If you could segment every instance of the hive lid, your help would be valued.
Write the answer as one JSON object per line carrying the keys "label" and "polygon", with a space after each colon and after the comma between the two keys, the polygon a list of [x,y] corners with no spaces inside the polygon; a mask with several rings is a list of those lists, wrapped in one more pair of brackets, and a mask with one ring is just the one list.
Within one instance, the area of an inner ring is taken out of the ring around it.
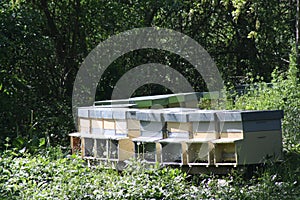
{"label": "hive lid", "polygon": [[212,110],[196,110],[198,111],[191,112],[189,115],[189,121],[192,122],[207,122],[214,121],[215,119],[215,113],[218,111]]}
{"label": "hive lid", "polygon": [[140,110],[138,109],[132,109],[134,108],[126,110],[126,118],[129,119],[138,119],[136,117],[136,113]]}
{"label": "hive lid", "polygon": [[161,109],[149,109],[147,110],[140,110],[136,112],[136,118],[137,120],[146,121],[161,121],[159,122],[163,121],[163,110]]}
{"label": "hive lid", "polygon": [[72,137],[80,137],[81,134],[78,132],[73,132],[75,133],[70,133],[69,136]]}
{"label": "hive lid", "polygon": [[90,107],[78,107],[77,110],[78,117],[84,117],[88,118],[89,116],[89,111]]}
{"label": "hive lid", "polygon": [[101,119],[102,117],[102,109],[100,108],[91,108],[89,111],[89,117],[94,118]]}
{"label": "hive lid", "polygon": [[105,119],[126,119],[126,112],[128,109],[129,108],[120,107],[116,107],[114,108],[101,108],[102,118]]}
{"label": "hive lid", "polygon": [[216,114],[219,120],[222,121],[249,121],[268,120],[272,120],[281,119],[285,116],[283,116],[283,111],[281,110],[275,110],[255,111],[250,110],[252,111],[246,110],[248,111],[243,111],[227,110],[229,111],[225,111],[217,112]]}
{"label": "hive lid", "polygon": [[188,122],[189,120],[189,115],[192,111],[193,112],[197,111],[197,109],[185,108],[170,108],[168,109],[164,109],[163,111],[163,115],[166,122]]}

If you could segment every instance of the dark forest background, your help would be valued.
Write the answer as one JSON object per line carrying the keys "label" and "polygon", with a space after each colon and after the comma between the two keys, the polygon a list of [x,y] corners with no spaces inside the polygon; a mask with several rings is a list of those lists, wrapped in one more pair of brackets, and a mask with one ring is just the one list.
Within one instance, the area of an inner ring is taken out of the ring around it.
{"label": "dark forest background", "polygon": [[[23,146],[25,142],[32,148],[43,145],[68,144],[67,134],[75,130],[72,117],[71,102],[73,86],[76,75],[81,63],[91,50],[95,48],[98,44],[111,36],[130,29],[142,27],[160,27],[172,29],[184,33],[192,38],[205,48],[212,57],[221,73],[227,87],[248,83],[254,77],[259,77],[266,82],[270,82],[272,73],[276,68],[278,73],[283,73],[287,71],[289,66],[289,57],[296,45],[296,27],[297,5],[295,0],[254,0],[250,1],[246,0],[201,1],[169,0],[162,1],[156,0],[139,1],[135,0],[102,1],[90,0],[5,0],[0,2],[0,130],[1,147],[10,140],[16,146]],[[181,72],[193,86],[195,91],[205,91],[205,85],[201,77],[190,64],[176,55],[158,50],[148,49],[129,53],[116,60],[107,70],[101,79],[101,84],[98,88],[96,99],[101,100],[110,99],[111,93],[115,84],[122,75],[134,67],[142,64],[154,62],[166,64]],[[136,91],[135,96],[161,94],[168,92],[166,88],[156,85],[147,85]]]}

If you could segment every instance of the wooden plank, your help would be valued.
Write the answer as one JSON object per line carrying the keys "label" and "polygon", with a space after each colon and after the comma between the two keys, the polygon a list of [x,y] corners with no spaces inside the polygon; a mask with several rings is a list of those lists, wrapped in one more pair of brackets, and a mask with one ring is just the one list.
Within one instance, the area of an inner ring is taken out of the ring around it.
{"label": "wooden plank", "polygon": [[135,131],[137,130],[128,130],[128,137],[131,138],[135,138],[140,136],[140,131],[139,130]]}
{"label": "wooden plank", "polygon": [[157,163],[161,163],[161,153],[162,149],[161,144],[157,142],[156,145],[156,161]]}
{"label": "wooden plank", "polygon": [[111,129],[116,129],[115,121],[112,119],[103,119],[103,127],[104,129],[108,129],[113,130]]}
{"label": "wooden plank", "polygon": [[85,149],[84,142],[85,144],[84,138],[81,138],[81,156],[83,159],[84,156],[84,152],[85,154],[84,149]]}
{"label": "wooden plank", "polygon": [[200,122],[195,122],[191,123],[193,124],[193,132],[207,132],[211,133],[214,132],[218,132],[218,125],[217,127],[216,122],[212,121],[203,122],[199,121]]}
{"label": "wooden plank", "polygon": [[188,153],[187,148],[187,144],[183,142],[182,144],[181,142],[182,146],[181,144],[182,150],[182,164],[185,165],[188,163],[187,158],[187,151]]}
{"label": "wooden plank", "polygon": [[203,132],[205,133],[201,132],[194,132],[193,134],[193,138],[198,138],[209,139],[213,140],[211,139],[219,139],[219,133],[211,133]]}
{"label": "wooden plank", "polygon": [[171,132],[189,132],[190,128],[190,123],[185,123],[181,122],[183,123],[177,122],[167,122],[167,130]]}
{"label": "wooden plank", "polygon": [[103,120],[91,120],[92,122],[92,128],[103,128],[101,129],[105,128],[103,126]]}
{"label": "wooden plank", "polygon": [[132,157],[134,157],[134,143],[129,139],[121,139],[123,140],[119,140],[119,159],[117,160],[122,161],[127,160],[131,158]]}
{"label": "wooden plank", "polygon": [[116,133],[122,133],[127,134],[127,121],[125,120],[115,120],[115,123]]}
{"label": "wooden plank", "polygon": [[229,132],[225,133],[221,133],[220,135],[220,138],[232,138],[243,139],[243,133],[239,132]]}
{"label": "wooden plank", "polygon": [[127,119],[127,124],[128,130],[136,130],[136,131],[140,130],[140,121],[138,120],[131,119]]}
{"label": "wooden plank", "polygon": [[90,125],[90,120],[88,119],[81,119],[80,117],[79,122],[80,126],[83,127],[88,127],[89,129]]}

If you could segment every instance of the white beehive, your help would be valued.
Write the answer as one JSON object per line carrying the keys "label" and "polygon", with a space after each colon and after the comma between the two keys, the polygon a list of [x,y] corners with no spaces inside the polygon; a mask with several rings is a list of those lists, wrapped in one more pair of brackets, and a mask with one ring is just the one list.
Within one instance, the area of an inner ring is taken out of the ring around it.
{"label": "white beehive", "polygon": [[188,117],[189,112],[195,111],[195,109],[183,108],[170,108],[161,110],[166,124],[167,131],[166,138],[159,140],[158,143],[160,144],[161,152],[161,163],[165,165],[182,165],[186,163],[186,145],[184,142],[185,140],[193,137],[192,134],[193,134],[192,127],[193,129],[192,123],[189,122]]}
{"label": "white beehive", "polygon": [[[133,156],[133,142],[127,137],[128,133],[128,127],[127,120],[134,120],[127,113],[127,105],[119,105],[117,106],[94,106],[82,108],[78,108],[79,128],[79,132],[76,136],[80,137],[81,141],[82,156],[86,158],[93,158],[101,160],[118,161],[122,161],[128,159]],[[138,125],[131,123],[130,122],[130,126],[134,126],[135,129]],[[70,136],[74,143],[74,136]]]}
{"label": "white beehive", "polygon": [[[225,166],[225,167],[263,163],[266,159],[271,158],[273,161],[282,158],[282,143],[281,120],[283,117],[283,111],[250,111],[202,110],[190,108],[141,109],[127,108],[131,105],[108,105],[104,106],[95,106],[78,108],[78,133],[70,133],[72,152],[77,152],[81,150],[83,158],[87,158],[111,161],[123,161],[135,156],[144,160],[149,163],[154,163],[158,162],[164,165],[186,165],[196,167]],[[161,97],[157,96],[152,100],[148,98],[132,98],[143,108],[158,102],[165,103],[168,96],[168,102],[174,105],[181,101],[173,98],[181,97],[186,97],[183,95],[168,95]]]}
{"label": "white beehive", "polygon": [[140,136],[132,139],[135,145],[135,154],[137,158],[139,158],[143,159],[148,162],[152,163],[159,162],[160,160],[160,148],[156,142],[164,137],[165,127],[165,123],[163,119],[162,112],[159,110],[154,110],[148,109],[150,110],[141,110],[136,113],[136,119],[140,121]]}

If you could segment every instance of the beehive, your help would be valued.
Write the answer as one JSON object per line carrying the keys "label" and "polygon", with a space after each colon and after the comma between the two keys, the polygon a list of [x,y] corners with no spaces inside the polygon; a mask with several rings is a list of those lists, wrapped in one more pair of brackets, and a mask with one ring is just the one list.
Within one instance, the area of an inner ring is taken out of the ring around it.
{"label": "beehive", "polygon": [[[131,134],[131,138],[138,134],[135,132],[140,132],[135,128],[139,128],[139,125],[132,122],[136,122],[134,115],[134,110],[131,110],[130,113],[127,113],[128,108],[125,107],[129,105],[119,105],[117,106],[111,106],[87,107],[78,109],[79,126],[79,132],[76,136],[80,137],[81,141],[82,156],[85,158],[93,158],[101,160],[122,161],[129,158],[133,156],[133,149],[134,147],[132,142],[128,136],[128,132]],[[75,139],[75,135],[70,137],[74,140],[70,143],[74,143]],[[74,144],[72,148],[75,148]]]}
{"label": "beehive", "polygon": [[150,110],[141,110],[136,113],[136,119],[140,121],[140,137],[134,138],[131,140],[134,142],[135,146],[135,153],[136,157],[141,158],[151,163],[158,162],[160,162],[160,148],[157,143],[158,140],[164,138],[165,132],[165,123],[162,114],[159,110],[154,110],[148,109]]}
{"label": "beehive", "polygon": [[214,159],[213,149],[214,147],[212,143],[211,144],[212,139],[206,138],[193,138],[195,139],[190,139],[185,141],[186,143],[187,160],[187,164],[190,166],[209,166],[214,164],[213,161],[214,163],[213,157]]}
{"label": "beehive", "polygon": [[217,139],[220,137],[219,134],[219,124],[217,119],[216,114],[217,111],[211,110],[197,110],[197,111],[189,113],[189,120],[193,125],[193,138]]}
{"label": "beehive", "polygon": [[215,119],[216,119],[215,115],[215,111],[199,110],[195,110],[188,113],[188,120],[191,125],[192,137],[185,141],[186,163],[190,166],[208,166],[212,164],[213,158],[212,151],[214,146],[209,142],[219,137],[218,129],[218,125]]}
{"label": "beehive", "polygon": [[193,137],[192,124],[189,122],[188,117],[189,112],[195,111],[195,109],[179,108],[173,108],[171,109],[165,109],[159,110],[163,115],[166,125],[167,132],[165,138],[158,141],[160,145],[161,151],[161,163],[167,165],[171,164],[174,165],[182,165],[186,163],[186,145],[184,142],[185,140]]}
{"label": "beehive", "polygon": [[[269,158],[276,160],[282,158],[282,144],[281,121],[283,115],[283,111],[248,111],[204,110],[189,108],[171,108],[170,107],[186,103],[190,97],[196,95],[192,93],[181,93],[183,94],[159,95],[154,97],[132,98],[128,100],[117,100],[109,102],[117,105],[109,105],[85,107],[78,108],[78,132],[70,134],[71,138],[72,153],[81,151],[83,157],[86,158],[114,161],[123,161],[132,157],[140,158],[149,163],[155,163],[159,162],[163,165],[185,165],[195,167],[202,167],[221,166],[226,167],[261,163]],[[170,108],[153,109],[139,109],[153,107],[159,105]],[[135,104],[117,104],[127,102],[133,103],[139,103],[139,105]],[[139,108],[129,108],[131,107],[141,107]],[[106,104],[107,102],[100,103]]]}
{"label": "beehive", "polygon": [[216,166],[221,165],[235,165],[256,164],[264,162],[265,159],[270,158],[275,160],[282,158],[282,144],[281,121],[283,117],[283,111],[223,111],[217,113],[220,129],[220,139],[215,140],[213,141],[215,152],[214,159],[214,163]]}

